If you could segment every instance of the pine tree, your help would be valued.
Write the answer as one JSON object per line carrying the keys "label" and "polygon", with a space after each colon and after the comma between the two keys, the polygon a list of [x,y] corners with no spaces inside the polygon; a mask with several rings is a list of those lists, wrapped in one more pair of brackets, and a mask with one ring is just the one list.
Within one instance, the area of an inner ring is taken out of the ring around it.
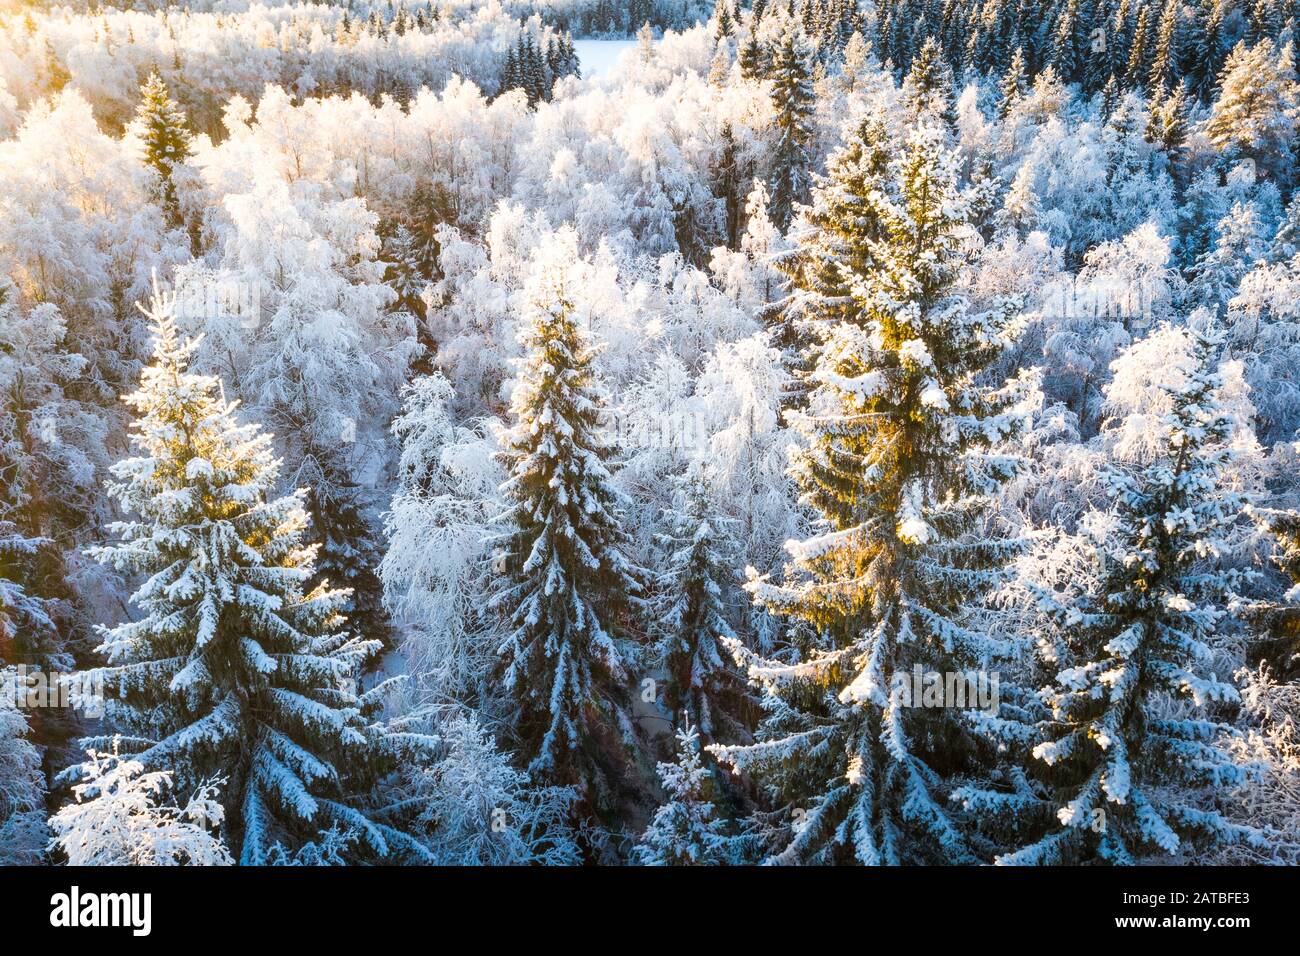
{"label": "pine tree", "polygon": [[1192,53],[1189,74],[1193,92],[1201,100],[1208,103],[1213,97],[1217,86],[1219,71],[1224,59],[1223,40],[1223,19],[1224,15],[1223,0],[1203,0],[1198,14],[1193,21]]}
{"label": "pine tree", "polygon": [[[1238,700],[1234,686],[1198,672],[1211,655],[1210,643],[1225,617],[1224,607],[1234,588],[1234,574],[1214,568],[1222,532],[1240,511],[1237,496],[1219,487],[1221,473],[1230,460],[1231,419],[1220,402],[1219,339],[1188,329],[1194,345],[1183,365],[1161,385],[1173,404],[1160,421],[1162,453],[1136,476],[1112,469],[1107,484],[1115,506],[1116,525],[1102,554],[1097,594],[1085,595],[1080,606],[1059,600],[1054,592],[1040,588],[1036,598],[1059,625],[1062,639],[1047,643],[1057,671],[1055,684],[1044,692],[1049,713],[1034,730],[1033,764],[1027,768],[1046,783],[1037,790],[1027,782],[1011,792],[967,788],[955,795],[969,810],[1008,821],[1013,830],[1028,832],[1030,842],[998,859],[1003,864],[1133,863],[1146,850],[1175,854],[1189,841],[1261,841],[1257,830],[1228,823],[1216,811],[1199,808],[1192,799],[1199,788],[1238,786],[1247,774],[1212,742],[1225,728],[1202,714],[1216,702]],[[1171,709],[1170,701],[1185,701],[1186,710]]]}
{"label": "pine tree", "polygon": [[173,228],[182,225],[183,217],[174,175],[177,166],[186,162],[190,154],[192,138],[183,112],[171,97],[160,75],[155,70],[141,88],[141,100],[136,112],[136,120],[143,149],[143,160],[154,172],[158,179],[161,201],[168,225]]}
{"label": "pine tree", "polygon": [[720,134],[722,145],[715,175],[714,193],[722,198],[724,205],[726,246],[731,249],[737,248],[743,226],[744,198],[742,194],[739,145],[730,122],[724,122]]}
{"label": "pine tree", "polygon": [[[411,759],[429,742],[415,735],[388,734],[373,718],[382,703],[384,684],[364,695],[354,691],[359,666],[378,648],[342,632],[339,610],[348,595],[314,584],[316,547],[303,541],[309,518],[302,505],[303,493],[271,498],[280,473],[267,436],[256,425],[238,424],[217,380],[185,371],[198,342],[180,340],[173,317],[176,297],[156,292],[148,315],[156,335],[152,362],[144,371],[139,389],[125,400],[138,413],[131,440],[141,455],[115,464],[109,490],[124,510],[139,517],[110,526],[121,541],[89,552],[100,562],[147,578],[132,598],[144,618],[101,630],[108,666],[101,671],[111,695],[109,718],[132,736],[122,738],[123,753],[146,772],[167,771],[184,791],[221,774],[230,780],[222,795],[227,832],[243,863],[262,864],[280,847],[306,844],[330,824],[357,830],[369,855],[422,854],[416,842],[390,827],[372,822],[340,799],[401,759]],[[82,745],[102,751],[109,740],[92,738]],[[84,764],[69,771],[74,776],[92,768]]]}
{"label": "pine tree", "polygon": [[1049,62],[1064,82],[1070,82],[1077,78],[1079,66],[1077,43],[1079,8],[1077,0],[1067,0],[1061,9],[1052,38],[1052,52]]}
{"label": "pine tree", "polygon": [[727,617],[725,598],[733,573],[726,560],[726,543],[721,532],[726,519],[714,514],[699,477],[684,483],[685,508],[668,512],[669,531],[661,539],[668,552],[665,567],[656,581],[662,610],[655,615],[659,632],[658,655],[665,663],[670,679],[665,700],[680,723],[687,722],[698,727],[706,739],[715,739],[724,725],[735,720],[727,712],[736,708],[737,676],[723,656],[721,641],[736,638]]}
{"label": "pine tree", "polygon": [[595,353],[576,316],[562,259],[531,289],[529,311],[519,337],[526,354],[510,406],[516,423],[506,438],[503,459],[511,475],[502,490],[511,505],[506,518],[512,526],[503,544],[503,583],[490,604],[508,616],[511,630],[501,646],[503,683],[518,705],[516,725],[533,779],[596,788],[587,798],[598,808],[608,796],[608,779],[597,769],[618,760],[623,684],[634,653],[625,634],[628,613],[642,604],[638,571],[624,553],[629,540],[622,527],[623,496],[614,486],[606,463],[611,453],[601,432],[606,399],[593,367]]}
{"label": "pine tree", "polygon": [[731,56],[729,47],[726,41],[722,40],[717,45],[711,64],[708,79],[710,85],[719,89],[726,86],[731,71]]}
{"label": "pine tree", "polygon": [[759,659],[732,641],[729,647],[764,693],[768,714],[757,744],[709,748],[724,762],[756,777],[782,801],[805,810],[775,862],[959,862],[973,858],[943,802],[943,775],[958,771],[975,746],[966,711],[912,705],[906,680],[915,667],[941,673],[980,669],[1012,650],[1005,642],[963,622],[963,606],[1003,580],[1002,563],[1020,544],[978,535],[988,495],[1017,470],[1016,460],[987,453],[988,444],[1014,433],[1019,418],[1004,407],[1011,396],[978,381],[1007,345],[1009,310],[974,314],[953,287],[962,263],[965,204],[956,187],[955,155],[945,149],[943,132],[925,122],[913,128],[887,191],[874,189],[862,200],[881,237],[867,242],[872,264],[863,273],[847,274],[852,304],[818,347],[807,413],[791,416],[807,442],[792,470],[805,502],[823,518],[823,533],[787,545],[794,566],[782,585],[757,576],[747,586],[757,601],[817,632],[795,662]]}
{"label": "pine tree", "polygon": [[811,162],[807,149],[812,133],[811,123],[814,97],[806,43],[801,33],[792,30],[787,32],[777,49],[771,66],[772,94],[777,135],[771,180],[772,219],[784,231],[793,217],[795,205],[806,200],[809,187],[809,169]]}
{"label": "pine tree", "polygon": [[1181,52],[1179,48],[1178,16],[1179,6],[1178,0],[1167,0],[1157,31],[1156,44],[1149,75],[1149,88],[1153,96],[1159,96],[1168,92],[1175,83],[1178,72]]}
{"label": "pine tree", "polygon": [[677,731],[678,757],[677,763],[659,763],[658,771],[670,800],[658,809],[633,853],[643,866],[717,865],[722,862],[727,840],[723,823],[715,817],[716,809],[706,794],[711,773],[703,764],[698,732],[689,723]]}
{"label": "pine tree", "polygon": [[730,39],[734,35],[734,30],[731,10],[727,0],[717,0],[714,12],[714,38],[721,43]]}
{"label": "pine tree", "polygon": [[1139,12],[1129,52],[1129,56],[1124,74],[1129,89],[1139,89],[1143,87],[1149,73],[1148,67],[1150,38],[1149,14],[1150,6],[1143,6]]}

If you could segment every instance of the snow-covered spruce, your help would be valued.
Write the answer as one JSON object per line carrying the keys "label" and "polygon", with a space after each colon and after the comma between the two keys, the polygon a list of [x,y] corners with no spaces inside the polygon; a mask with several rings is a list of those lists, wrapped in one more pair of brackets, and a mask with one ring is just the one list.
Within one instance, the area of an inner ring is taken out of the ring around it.
{"label": "snow-covered spruce", "polygon": [[676,734],[678,754],[677,762],[658,764],[658,771],[669,800],[659,807],[633,853],[638,862],[646,866],[717,865],[725,860],[728,839],[724,822],[716,817],[716,808],[708,796],[712,772],[704,764],[697,730],[687,722]]}
{"label": "snow-covered spruce", "polygon": [[629,616],[643,606],[641,574],[624,552],[629,539],[622,527],[623,496],[614,485],[607,464],[611,454],[602,431],[606,399],[593,367],[595,351],[580,323],[568,285],[567,265],[576,254],[576,235],[563,232],[526,291],[528,306],[518,337],[527,355],[520,361],[511,406],[516,425],[504,436],[502,459],[511,475],[501,488],[510,506],[501,519],[508,529],[499,544],[500,585],[490,603],[509,618],[509,632],[500,647],[502,682],[517,704],[516,726],[531,776],[538,781],[578,786],[597,807],[607,802],[618,767],[624,762],[628,668],[638,652],[628,638]]}
{"label": "snow-covered spruce", "polygon": [[1040,644],[1057,672],[1053,685],[1041,693],[1047,712],[1036,726],[990,723],[989,728],[1026,755],[1025,765],[1009,777],[1015,785],[1000,791],[969,786],[953,794],[954,801],[1020,835],[1019,848],[996,858],[1001,864],[1133,863],[1147,854],[1177,854],[1190,843],[1263,842],[1259,830],[1227,822],[1218,812],[1196,806],[1197,790],[1239,786],[1249,772],[1218,747],[1216,739],[1229,729],[1214,720],[1213,705],[1240,699],[1235,687],[1204,671],[1238,576],[1218,567],[1225,529],[1240,516],[1240,497],[1219,485],[1222,472],[1231,459],[1232,420],[1219,401],[1221,337],[1185,330],[1196,339],[1181,368],[1167,371],[1164,386],[1173,407],[1159,422],[1160,452],[1136,474],[1112,468],[1107,480],[1117,520],[1096,557],[1100,565],[1095,592],[1064,602],[1053,588],[1036,588],[1038,603],[1058,628],[1058,639]]}
{"label": "snow-covered spruce", "polygon": [[[182,793],[219,774],[229,779],[221,794],[227,840],[245,865],[265,863],[276,846],[293,850],[335,823],[359,831],[359,853],[376,858],[424,856],[417,842],[388,826],[371,822],[346,802],[346,794],[401,758],[411,758],[432,742],[416,735],[388,733],[374,718],[385,691],[383,684],[362,695],[355,690],[360,665],[376,648],[341,631],[343,593],[313,582],[316,547],[303,540],[308,521],[300,493],[273,498],[280,465],[271,455],[271,438],[253,424],[240,424],[217,379],[186,372],[196,341],[181,341],[173,317],[174,297],[156,292],[148,314],[155,336],[153,355],[137,391],[125,398],[137,415],[131,440],[140,455],[115,464],[109,490],[125,511],[137,517],[111,526],[119,542],[91,550],[93,557],[126,573],[146,576],[131,600],[145,613],[139,620],[101,629],[110,720],[123,732],[120,750],[145,772],[168,771]],[[75,779],[93,768],[83,763],[66,772]],[[107,738],[84,741],[88,749],[106,749]]]}
{"label": "snow-covered spruce", "polygon": [[[825,519],[822,534],[786,545],[794,562],[784,584],[754,577],[748,586],[757,601],[816,630],[799,659],[762,660],[732,641],[731,648],[764,698],[768,714],[755,745],[710,747],[722,762],[758,777],[780,803],[804,813],[774,862],[951,863],[973,859],[944,800],[944,778],[976,752],[961,710],[908,708],[895,678],[918,666],[935,671],[981,670],[1012,650],[1005,641],[963,620],[963,608],[1002,580],[1001,564],[1020,544],[985,535],[980,522],[990,494],[1017,469],[1017,461],[987,450],[1015,432],[1021,418],[1007,406],[1015,389],[992,390],[976,379],[1000,355],[1014,329],[1009,302],[988,313],[973,313],[952,286],[964,256],[965,203],[955,184],[955,159],[940,130],[923,122],[912,129],[904,152],[891,163],[892,186],[854,196],[880,231],[856,240],[866,246],[839,258],[853,306],[820,337],[806,410],[794,418],[808,443],[793,467],[804,498]],[[854,192],[854,183],[841,179],[815,202]],[[863,272],[851,271],[859,261],[874,264]],[[841,176],[857,164],[840,164]]]}
{"label": "snow-covered spruce", "polygon": [[662,660],[670,678],[664,696],[679,725],[691,724],[707,739],[735,739],[745,731],[735,712],[741,700],[741,683],[721,644],[724,640],[737,638],[728,620],[725,595],[739,584],[733,563],[725,560],[731,549],[722,530],[733,521],[713,513],[707,491],[698,477],[692,476],[681,480],[682,506],[668,513],[669,530],[661,537],[666,553],[665,568],[655,579],[658,612],[654,616],[654,631],[658,634],[657,657]]}

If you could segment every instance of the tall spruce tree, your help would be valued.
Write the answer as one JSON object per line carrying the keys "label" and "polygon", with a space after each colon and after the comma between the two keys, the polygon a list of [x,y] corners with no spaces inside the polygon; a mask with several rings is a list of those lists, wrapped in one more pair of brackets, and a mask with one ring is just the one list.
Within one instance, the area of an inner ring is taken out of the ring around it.
{"label": "tall spruce tree", "polygon": [[[110,661],[101,671],[110,699],[109,719],[121,733],[120,748],[147,771],[166,770],[184,791],[220,775],[229,780],[222,793],[229,845],[242,847],[240,861],[254,865],[309,844],[334,825],[358,833],[359,856],[425,856],[416,842],[387,825],[370,821],[343,798],[434,742],[415,735],[389,733],[374,720],[387,685],[357,693],[358,669],[378,647],[343,632],[340,608],[348,595],[314,582],[316,546],[303,540],[309,520],[301,492],[275,498],[280,463],[271,456],[271,437],[252,424],[240,424],[217,379],[186,372],[197,341],[181,341],[174,320],[175,296],[155,293],[148,315],[155,335],[152,361],[127,403],[137,412],[131,441],[140,454],[115,464],[109,491],[125,511],[137,517],[111,525],[120,542],[90,550],[93,557],[122,571],[146,576],[131,601],[145,613],[139,620],[101,629],[101,651]],[[109,750],[111,737],[84,740],[85,748]]]}
{"label": "tall spruce tree", "polygon": [[721,641],[736,638],[726,614],[727,589],[736,585],[734,568],[726,562],[727,543],[722,532],[726,519],[713,513],[701,482],[687,479],[683,488],[683,507],[668,512],[669,530],[661,539],[667,553],[666,567],[656,580],[662,611],[657,615],[658,653],[671,677],[666,693],[668,706],[680,717],[676,722],[696,725],[707,740],[734,736],[739,726],[735,718],[739,679],[724,654]]}
{"label": "tall spruce tree", "polygon": [[809,173],[811,162],[807,148],[811,138],[814,97],[807,43],[800,31],[791,28],[783,37],[774,54],[770,71],[777,140],[773,156],[773,169],[770,182],[773,221],[783,230],[789,226],[796,205],[806,200],[810,186]]}
{"label": "tall spruce tree", "polygon": [[910,131],[905,153],[892,164],[892,186],[860,198],[879,225],[879,238],[868,240],[871,267],[845,276],[851,303],[817,348],[807,412],[791,416],[807,442],[792,470],[805,500],[824,520],[821,534],[787,545],[793,564],[783,584],[755,577],[748,587],[758,602],[815,630],[807,652],[794,662],[760,659],[734,642],[729,645],[764,696],[769,713],[756,744],[710,748],[723,762],[759,778],[782,804],[804,811],[775,862],[950,863],[973,859],[944,801],[944,776],[961,771],[976,745],[962,710],[911,706],[907,680],[915,667],[944,673],[984,667],[1011,650],[1003,641],[963,622],[963,606],[1004,579],[1000,565],[1019,543],[981,537],[979,525],[989,494],[1017,470],[1016,460],[988,453],[989,444],[1013,433],[1019,418],[1003,407],[1010,393],[992,390],[980,380],[1007,345],[1010,312],[974,313],[953,287],[964,259],[965,203],[956,186],[955,160],[938,128],[923,122]]}
{"label": "tall spruce tree", "polygon": [[[878,117],[868,117],[858,124],[827,160],[827,175],[818,177],[810,208],[791,231],[792,249],[777,260],[776,266],[787,278],[787,294],[764,313],[773,330],[773,344],[780,348],[789,367],[800,377],[808,373],[814,353],[812,347],[824,331],[859,314],[861,305],[852,299],[852,287],[857,278],[866,275],[875,259],[875,245],[884,235],[878,206],[871,201],[873,191],[887,192],[891,158],[886,127]],[[797,383],[792,390],[791,403],[797,403],[805,390]]]}
{"label": "tall spruce tree", "polygon": [[997,858],[1003,864],[1133,863],[1145,852],[1176,853],[1190,841],[1261,840],[1258,831],[1232,824],[1195,801],[1198,789],[1239,785],[1247,773],[1213,742],[1226,728],[1212,720],[1214,703],[1239,699],[1235,687],[1203,672],[1235,584],[1235,574],[1216,568],[1225,529],[1240,513],[1240,499],[1219,484],[1231,456],[1232,420],[1220,400],[1219,338],[1189,329],[1193,347],[1161,385],[1172,407],[1159,421],[1162,452],[1136,475],[1113,469],[1107,482],[1118,520],[1097,556],[1100,566],[1095,592],[1069,602],[1047,588],[1034,588],[1039,607],[1059,624],[1059,639],[1040,644],[1057,672],[1054,684],[1040,693],[1048,712],[1028,733],[1010,721],[998,727],[1014,745],[1028,738],[1033,750],[1020,786],[1001,792],[967,787],[954,796],[966,806],[1023,834],[1019,849]]}
{"label": "tall spruce tree", "polygon": [[183,216],[174,175],[175,168],[186,161],[190,154],[192,139],[184,113],[173,99],[160,75],[154,70],[141,89],[141,100],[137,108],[136,119],[144,152],[143,160],[157,175],[161,202],[169,227],[175,228],[182,224]]}
{"label": "tall spruce tree", "polygon": [[533,778],[586,790],[587,800],[598,810],[607,805],[624,757],[623,725],[628,667],[637,654],[627,635],[628,615],[642,606],[640,573],[624,552],[629,540],[621,525],[625,499],[615,487],[607,463],[612,455],[603,433],[606,399],[593,365],[596,352],[578,321],[564,261],[558,261],[531,287],[529,309],[518,339],[525,350],[511,404],[516,426],[506,435],[503,459],[511,474],[502,490],[511,505],[504,519],[512,526],[502,542],[502,585],[490,604],[508,616],[510,631],[500,647],[502,681],[517,703],[516,727]]}

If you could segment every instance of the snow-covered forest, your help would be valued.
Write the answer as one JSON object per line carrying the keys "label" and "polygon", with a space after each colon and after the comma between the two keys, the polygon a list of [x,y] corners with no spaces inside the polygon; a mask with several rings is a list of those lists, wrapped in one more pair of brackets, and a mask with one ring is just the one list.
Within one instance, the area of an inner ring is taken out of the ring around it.
{"label": "snow-covered forest", "polygon": [[[350,0],[344,1],[0,4],[0,864],[184,865],[1300,864],[1300,1],[1269,0],[716,0]],[[585,69],[576,40],[633,40],[608,72]]]}

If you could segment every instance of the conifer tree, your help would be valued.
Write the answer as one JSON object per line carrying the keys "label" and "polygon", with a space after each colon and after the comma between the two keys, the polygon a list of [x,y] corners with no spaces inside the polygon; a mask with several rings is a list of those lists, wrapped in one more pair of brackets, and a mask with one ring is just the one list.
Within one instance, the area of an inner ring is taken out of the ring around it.
{"label": "conifer tree", "polygon": [[714,38],[721,43],[730,39],[733,35],[734,29],[731,10],[727,0],[717,0],[714,12]]}
{"label": "conifer tree", "polygon": [[943,775],[959,770],[975,745],[964,710],[912,706],[906,678],[916,666],[941,673],[981,668],[1011,650],[1005,642],[963,621],[963,606],[1003,580],[1002,564],[1019,543],[980,537],[978,524],[989,494],[1017,470],[1016,460],[988,453],[988,445],[1015,432],[1019,418],[1005,407],[1011,393],[992,389],[978,378],[1004,350],[1010,331],[1008,308],[974,314],[953,287],[964,256],[965,204],[956,187],[955,155],[945,149],[943,132],[923,122],[911,131],[905,153],[892,164],[892,185],[862,197],[880,237],[866,241],[871,264],[863,273],[844,273],[851,301],[817,348],[807,412],[790,416],[807,441],[792,472],[806,502],[822,516],[822,533],[787,545],[793,563],[781,585],[755,576],[748,586],[757,602],[816,631],[797,661],[763,660],[732,641],[729,647],[764,695],[768,716],[754,745],[710,747],[721,761],[756,777],[782,802],[805,811],[775,862],[957,862],[973,858],[944,802]]}
{"label": "conifer tree", "polygon": [[697,730],[688,723],[677,732],[678,761],[674,763],[659,763],[658,772],[670,799],[658,809],[634,851],[634,856],[643,866],[717,865],[722,862],[727,841],[723,823],[715,817],[716,809],[707,794],[711,774],[703,762]]}
{"label": "conifer tree", "polygon": [[[131,440],[140,455],[115,464],[109,490],[125,511],[137,517],[110,526],[120,542],[90,550],[95,559],[146,579],[131,599],[145,617],[101,630],[111,720],[123,731],[122,752],[146,772],[167,771],[184,792],[220,774],[229,780],[222,794],[227,832],[245,864],[263,864],[280,849],[310,844],[328,826],[356,830],[368,856],[423,855],[416,843],[392,827],[372,822],[342,799],[403,759],[410,759],[430,742],[415,735],[390,734],[374,721],[386,686],[357,693],[358,668],[378,647],[347,635],[339,610],[348,595],[314,582],[316,547],[303,540],[309,518],[302,505],[304,492],[273,498],[280,463],[271,457],[271,436],[235,419],[235,406],[222,398],[219,380],[185,370],[198,342],[181,340],[173,318],[176,296],[155,293],[148,315],[155,335],[153,358],[127,402],[137,413]],[[105,750],[109,737],[84,740],[85,748]],[[68,771],[74,777],[93,768],[85,764]]]}
{"label": "conifer tree", "polygon": [[1265,254],[1266,246],[1263,227],[1255,203],[1234,203],[1229,213],[1218,223],[1218,236],[1213,247],[1200,257],[1190,271],[1189,301],[1192,305],[1208,308],[1217,317],[1223,314],[1229,302],[1236,293],[1242,279]]}
{"label": "conifer tree", "polygon": [[20,663],[49,667],[59,644],[52,600],[33,592],[28,571],[41,551],[50,543],[48,539],[32,537],[19,531],[15,522],[0,520],[0,665]]}
{"label": "conifer tree", "polygon": [[1149,75],[1149,89],[1153,97],[1167,93],[1174,85],[1179,68],[1180,55],[1179,42],[1178,0],[1167,0],[1157,31],[1156,43]]}
{"label": "conifer tree", "polygon": [[1149,17],[1150,7],[1143,5],[1140,10],[1129,50],[1129,55],[1124,75],[1129,89],[1139,89],[1144,87],[1149,73],[1148,63],[1150,56],[1149,47],[1151,43]]}
{"label": "conifer tree", "polygon": [[788,280],[788,295],[770,308],[769,321],[773,328],[773,344],[782,350],[790,368],[807,372],[811,345],[818,339],[820,329],[830,329],[859,312],[850,294],[855,278],[866,275],[875,259],[874,245],[883,235],[880,217],[870,198],[872,191],[886,191],[891,155],[887,145],[888,133],[879,118],[868,117],[827,160],[827,176],[818,178],[812,204],[798,228],[791,232],[795,247],[775,263]]}
{"label": "conifer tree", "polygon": [[738,58],[742,78],[751,81],[762,79],[766,72],[767,67],[764,49],[759,41],[752,26],[743,44],[739,47]]}
{"label": "conifer tree", "polygon": [[[1003,791],[966,788],[953,795],[969,809],[990,818],[1002,818],[1023,835],[1020,848],[997,859],[1004,864],[1133,863],[1145,852],[1177,853],[1188,842],[1261,841],[1259,831],[1229,823],[1215,811],[1199,807],[1192,798],[1199,788],[1240,785],[1247,772],[1213,743],[1224,729],[1207,711],[1217,702],[1238,700],[1235,687],[1203,672],[1213,638],[1224,619],[1236,576],[1215,566],[1225,528],[1239,515],[1240,499],[1219,485],[1223,470],[1231,458],[1232,420],[1220,402],[1219,338],[1189,329],[1193,348],[1161,385],[1173,406],[1160,420],[1161,453],[1136,475],[1112,469],[1107,485],[1116,509],[1116,525],[1099,555],[1098,588],[1075,605],[1048,589],[1034,589],[1039,605],[1059,623],[1060,639],[1042,642],[1057,671],[1055,683],[1043,692],[1048,713],[1029,734],[1033,763],[1025,769],[1043,782]],[[1008,739],[1024,741],[1023,727],[1007,733],[1008,722],[1001,729]],[[1171,708],[1170,701],[1185,701],[1187,710]]]}
{"label": "conifer tree", "polygon": [[45,780],[41,768],[41,751],[31,742],[29,725],[24,712],[15,706],[12,695],[22,691],[16,672],[0,665],[0,865],[36,865],[41,862],[48,835],[45,825]]}
{"label": "conifer tree", "polygon": [[1213,145],[1229,159],[1248,158],[1262,171],[1270,172],[1283,188],[1295,179],[1292,151],[1296,141],[1297,124],[1300,120],[1300,91],[1297,86],[1294,62],[1289,43],[1280,53],[1272,41],[1265,39],[1248,48],[1244,41],[1238,43],[1224,64],[1219,94],[1205,129]]}
{"label": "conifer tree", "polygon": [[811,122],[814,98],[806,41],[798,30],[789,30],[777,48],[771,65],[772,95],[777,136],[771,181],[772,219],[784,231],[793,217],[795,205],[804,201],[808,196],[810,159],[807,149],[812,133]]}
{"label": "conifer tree", "polygon": [[154,70],[141,89],[141,100],[137,109],[136,118],[144,151],[143,160],[154,172],[158,179],[161,201],[168,225],[173,228],[182,224],[183,218],[174,176],[175,168],[188,160],[191,148],[192,137],[181,109],[171,97],[160,75]]}
{"label": "conifer tree", "polygon": [[1264,653],[1282,675],[1295,675],[1300,672],[1300,512],[1294,510],[1254,508],[1254,516],[1272,536],[1274,543],[1273,563],[1291,584],[1280,601],[1261,601],[1250,606],[1249,611],[1253,621],[1268,629],[1269,639],[1264,648]]}
{"label": "conifer tree", "polygon": [[639,572],[624,553],[629,540],[621,525],[625,498],[614,486],[607,464],[612,453],[602,432],[606,400],[592,363],[596,354],[576,316],[564,256],[577,254],[571,242],[552,252],[558,257],[529,290],[528,312],[519,337],[525,352],[510,407],[516,423],[506,437],[503,459],[511,475],[501,490],[511,504],[505,519],[511,526],[501,546],[503,558],[502,585],[490,604],[508,617],[509,633],[500,647],[502,681],[517,705],[516,726],[533,779],[594,788],[587,800],[598,807],[608,798],[609,782],[601,769],[618,763],[627,669],[636,654],[625,632],[629,613],[642,606]]}
{"label": "conifer tree", "polygon": [[998,107],[998,115],[1004,118],[1023,97],[1028,90],[1028,82],[1026,77],[1023,50],[1018,45],[1009,66],[998,87],[1003,95]]}
{"label": "conifer tree", "polygon": [[903,92],[910,120],[915,121],[923,117],[929,123],[941,124],[946,130],[955,129],[956,109],[952,71],[944,59],[940,48],[933,38],[928,38],[912,63],[903,85]]}
{"label": "conifer tree", "polygon": [[725,559],[727,553],[721,525],[727,520],[711,513],[710,503],[699,478],[685,481],[683,508],[668,512],[670,530],[662,537],[668,553],[665,568],[657,580],[662,610],[655,617],[660,635],[658,653],[671,677],[665,699],[680,724],[686,722],[697,726],[706,739],[715,739],[726,723],[733,723],[737,692],[737,676],[724,656],[721,641],[736,638],[727,617],[725,595],[734,572]]}

